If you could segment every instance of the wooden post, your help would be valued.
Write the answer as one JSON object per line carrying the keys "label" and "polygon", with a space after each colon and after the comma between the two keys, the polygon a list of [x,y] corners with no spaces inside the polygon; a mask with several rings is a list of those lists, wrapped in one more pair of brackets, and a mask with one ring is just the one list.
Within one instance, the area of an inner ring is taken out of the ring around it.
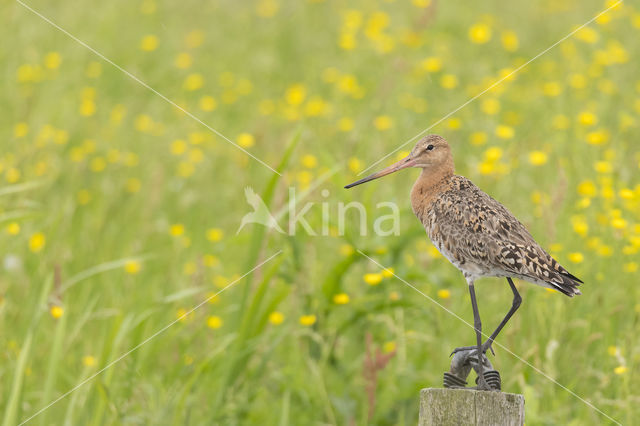
{"label": "wooden post", "polygon": [[429,388],[421,390],[420,399],[419,426],[446,425],[497,425],[524,426],[524,399],[523,395],[488,391],[480,391],[469,389],[445,389]]}

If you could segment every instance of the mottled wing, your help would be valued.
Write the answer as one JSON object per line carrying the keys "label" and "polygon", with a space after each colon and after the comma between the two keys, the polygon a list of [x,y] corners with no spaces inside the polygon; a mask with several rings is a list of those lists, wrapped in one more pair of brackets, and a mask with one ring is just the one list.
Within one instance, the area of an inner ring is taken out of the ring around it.
{"label": "mottled wing", "polygon": [[582,282],[572,275],[539,246],[524,226],[502,205],[464,177],[456,177],[451,188],[435,201],[431,209],[429,229],[436,235],[431,238],[438,241],[460,269],[474,272],[480,275],[513,276],[525,279],[541,285],[547,285],[569,296],[580,294],[576,287]]}

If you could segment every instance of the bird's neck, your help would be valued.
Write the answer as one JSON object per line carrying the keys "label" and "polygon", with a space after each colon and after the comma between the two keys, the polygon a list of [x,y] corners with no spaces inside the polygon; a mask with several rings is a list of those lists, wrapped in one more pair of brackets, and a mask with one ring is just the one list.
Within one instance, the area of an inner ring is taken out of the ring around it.
{"label": "bird's neck", "polygon": [[440,165],[429,168],[423,168],[421,174],[414,184],[411,193],[411,201],[414,213],[421,219],[424,212],[435,198],[443,191],[447,189],[447,184],[454,175],[455,171],[453,165],[453,161],[448,161]]}

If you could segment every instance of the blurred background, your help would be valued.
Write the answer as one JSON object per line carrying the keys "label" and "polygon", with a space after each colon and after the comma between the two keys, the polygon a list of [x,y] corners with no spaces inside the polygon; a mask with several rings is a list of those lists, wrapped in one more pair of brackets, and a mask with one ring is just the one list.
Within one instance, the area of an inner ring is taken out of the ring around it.
{"label": "blurred background", "polygon": [[[505,204],[561,263],[584,281],[582,297],[572,298],[518,281],[525,302],[497,341],[531,365],[497,347],[492,361],[503,377],[503,390],[526,395],[527,424],[599,424],[611,422],[585,401],[624,424],[640,416],[639,401],[640,151],[639,9],[629,2],[621,3],[454,114],[448,114],[615,3],[608,1],[481,2],[460,4],[433,0],[184,2],[158,0],[63,3],[30,0],[25,3],[193,115],[186,114],[17,2],[2,3],[0,154],[0,384],[0,410],[6,425],[25,420],[112,362],[118,362],[31,420],[34,424],[416,424],[420,388],[440,386],[453,347],[474,344],[474,330],[394,277],[393,272],[472,324],[472,314],[464,278],[432,246],[410,208],[409,190],[418,173],[415,169],[348,191],[341,189],[360,172],[428,127],[450,140],[458,171]],[[304,217],[319,236],[298,227],[294,236],[250,223],[237,233],[242,217],[252,210],[245,199],[245,186],[259,194],[286,230],[291,187],[300,201],[313,203]],[[477,284],[482,322],[491,331],[509,309],[512,296],[504,280],[486,279]],[[394,201],[400,208],[400,236],[376,236],[372,224],[378,202]],[[357,211],[350,210],[342,233],[338,226],[338,204],[359,201],[368,209],[367,235],[361,235]],[[193,118],[201,120],[270,167],[263,165]],[[384,167],[414,146],[410,143],[370,171]],[[537,369],[573,391],[580,399],[539,373]],[[175,324],[147,342],[148,338],[176,320]],[[359,250],[394,272],[367,259]]]}

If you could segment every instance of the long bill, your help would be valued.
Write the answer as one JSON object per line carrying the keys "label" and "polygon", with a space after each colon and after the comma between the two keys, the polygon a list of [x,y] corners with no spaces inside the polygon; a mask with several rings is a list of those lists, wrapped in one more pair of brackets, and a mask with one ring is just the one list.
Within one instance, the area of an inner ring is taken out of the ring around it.
{"label": "long bill", "polygon": [[364,178],[345,186],[344,188],[347,189],[379,178],[390,174],[406,168],[412,167],[417,163],[408,156],[403,159],[376,173],[374,173]]}

